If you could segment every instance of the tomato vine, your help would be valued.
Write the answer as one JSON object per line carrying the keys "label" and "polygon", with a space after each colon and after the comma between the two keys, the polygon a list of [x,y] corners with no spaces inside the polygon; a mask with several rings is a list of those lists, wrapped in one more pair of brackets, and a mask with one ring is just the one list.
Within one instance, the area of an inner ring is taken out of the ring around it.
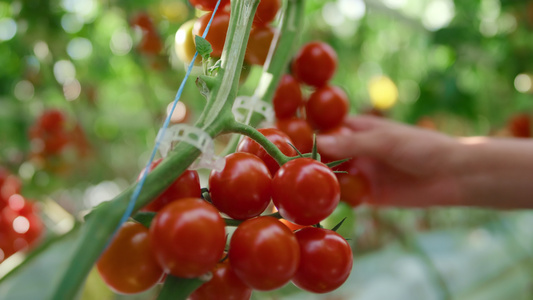
{"label": "tomato vine", "polygon": [[[212,137],[229,132],[246,132],[258,138],[260,143],[278,162],[288,160],[282,153],[275,150],[275,146],[267,140],[261,140],[253,129],[236,124],[231,109],[238,92],[239,79],[249,35],[259,0],[236,0],[231,2],[231,11],[236,12],[231,15],[220,67],[214,80],[209,79],[209,90],[207,103],[195,126],[206,132]],[[52,296],[53,299],[71,299],[76,296],[82,283],[107,244],[119,222],[127,206],[136,185],[132,185],[111,201],[101,204],[86,216],[86,222],[80,229],[80,234],[73,255],[69,257],[70,263],[65,273],[61,275],[60,283]],[[281,32],[274,58],[268,62],[261,78],[259,95],[261,99],[270,101],[294,48],[295,37],[302,21],[304,0],[288,0],[284,10],[280,31]],[[141,192],[134,208],[134,212],[147,204],[175,180],[200,156],[201,152],[193,146],[182,142],[178,143],[166,159],[146,177],[145,187]],[[184,281],[176,279],[168,281],[176,285],[183,285],[184,289],[192,291],[199,280],[190,280]],[[253,115],[250,125],[256,125],[261,120],[261,116]],[[162,292],[159,299],[165,299],[166,292]],[[163,291],[173,289],[165,284]],[[180,299],[174,294],[172,299]],[[186,295],[181,296],[184,300]]]}

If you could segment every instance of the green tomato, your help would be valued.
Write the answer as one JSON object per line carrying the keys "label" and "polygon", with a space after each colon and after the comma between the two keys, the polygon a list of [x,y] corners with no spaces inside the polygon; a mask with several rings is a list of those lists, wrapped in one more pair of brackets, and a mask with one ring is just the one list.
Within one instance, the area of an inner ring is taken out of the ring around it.
{"label": "green tomato", "polygon": [[350,238],[355,232],[355,212],[353,208],[348,204],[344,202],[340,202],[336,208],[332,213],[332,214],[325,219],[320,223],[323,227],[327,229],[331,229],[334,227],[345,218],[346,218],[343,223],[336,232],[345,238]]}

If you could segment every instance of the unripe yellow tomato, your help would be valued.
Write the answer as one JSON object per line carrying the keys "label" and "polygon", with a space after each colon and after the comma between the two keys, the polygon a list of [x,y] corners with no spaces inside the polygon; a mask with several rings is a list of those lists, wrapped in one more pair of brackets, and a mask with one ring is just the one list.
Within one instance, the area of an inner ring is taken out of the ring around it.
{"label": "unripe yellow tomato", "polygon": [[[193,32],[192,32],[194,24],[196,20],[192,19],[182,24],[176,33],[175,38],[175,52],[179,59],[188,65],[192,60],[196,51]],[[202,57],[198,56],[194,64],[198,64],[201,62],[201,58]]]}

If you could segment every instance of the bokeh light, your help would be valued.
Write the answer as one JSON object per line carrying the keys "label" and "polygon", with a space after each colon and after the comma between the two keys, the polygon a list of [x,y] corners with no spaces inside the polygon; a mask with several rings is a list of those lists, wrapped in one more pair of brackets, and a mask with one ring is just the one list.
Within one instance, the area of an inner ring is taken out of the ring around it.
{"label": "bokeh light", "polygon": [[390,109],[397,102],[399,93],[396,85],[389,77],[385,76],[379,76],[371,79],[368,85],[368,91],[372,105],[377,108],[383,110]]}
{"label": "bokeh light", "polygon": [[532,82],[533,80],[532,75],[528,74],[520,74],[515,77],[514,82],[514,86],[516,90],[522,93],[526,93],[531,91],[532,89]]}
{"label": "bokeh light", "polygon": [[17,29],[17,25],[15,21],[11,18],[2,18],[4,19],[0,19],[0,42],[5,41],[7,41],[11,39],[16,35]]}
{"label": "bokeh light", "polygon": [[68,43],[67,48],[67,52],[71,58],[76,59],[74,60],[79,60],[88,58],[92,53],[92,48],[93,50],[92,44],[88,39],[84,38],[74,38]]}
{"label": "bokeh light", "polygon": [[427,5],[422,18],[422,22],[427,29],[434,31],[444,27],[448,25],[455,16],[455,7],[453,1],[449,0],[433,0],[427,4]]}
{"label": "bokeh light", "polygon": [[53,69],[54,75],[56,79],[59,83],[63,84],[70,80],[74,79],[76,75],[76,70],[74,66],[71,61],[65,60],[60,60],[55,63]]}

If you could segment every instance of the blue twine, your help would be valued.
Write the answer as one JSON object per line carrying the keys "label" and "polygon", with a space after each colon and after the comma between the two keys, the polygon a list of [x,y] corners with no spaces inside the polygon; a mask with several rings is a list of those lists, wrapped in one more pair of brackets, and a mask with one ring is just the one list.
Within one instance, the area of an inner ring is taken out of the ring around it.
{"label": "blue twine", "polygon": [[[150,167],[154,159],[161,142],[164,136],[166,130],[169,125],[171,117],[180,98],[184,88],[186,82],[192,70],[195,61],[198,55],[198,51],[196,51],[194,56],[188,67],[185,77],[183,79],[175,97],[172,107],[162,126],[158,135],[156,139],[156,142],[149,159],[145,167],[145,171],[143,172],[135,189],[130,199],[128,206],[121,219],[118,225],[116,231],[120,228],[123,223],[127,221],[133,211],[136,202],[139,196],[143,186]],[[202,37],[205,38],[208,32],[214,17],[218,9],[221,0],[218,0],[216,4],[215,8],[203,34]]]}

